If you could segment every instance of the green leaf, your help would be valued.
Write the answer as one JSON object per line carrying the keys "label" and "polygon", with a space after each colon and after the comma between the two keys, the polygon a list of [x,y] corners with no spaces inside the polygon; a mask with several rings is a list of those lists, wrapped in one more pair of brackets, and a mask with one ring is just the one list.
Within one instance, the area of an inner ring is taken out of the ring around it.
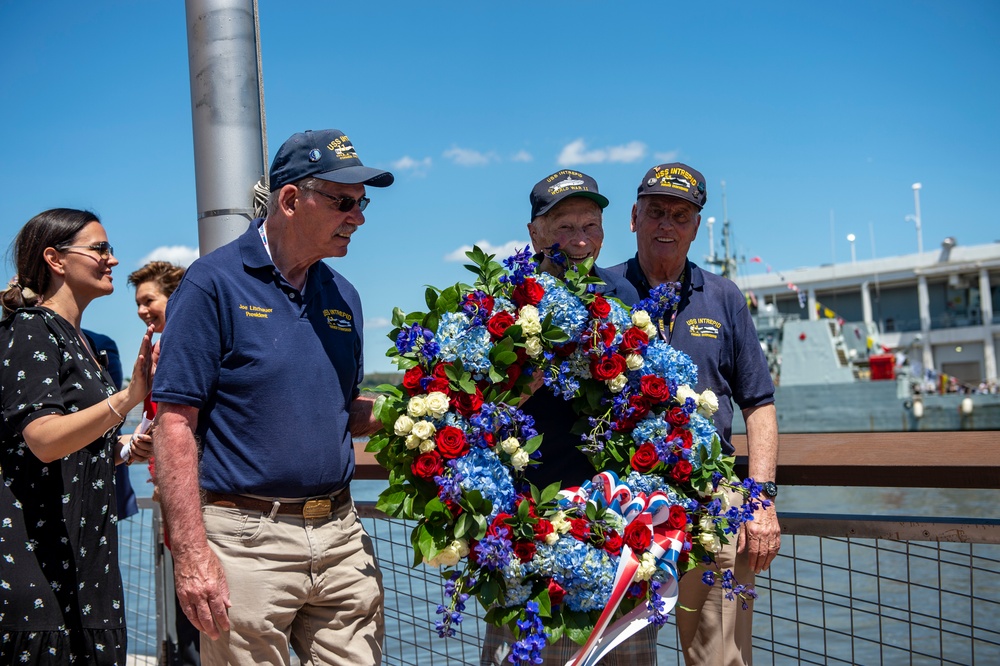
{"label": "green leaf", "polygon": [[541,493],[541,498],[538,504],[544,504],[556,498],[561,489],[562,485],[561,482],[555,482],[544,488]]}
{"label": "green leaf", "polygon": [[397,328],[401,327],[404,323],[405,318],[405,314],[403,310],[398,307],[394,307],[392,313],[392,317],[391,322],[393,326]]}
{"label": "green leaf", "polygon": [[425,302],[427,306],[429,311],[434,310],[438,299],[438,291],[435,287],[428,286],[425,291]]}
{"label": "green leaf", "polygon": [[537,450],[541,443],[543,439],[543,435],[539,434],[529,439],[522,447],[526,452],[530,454]]}

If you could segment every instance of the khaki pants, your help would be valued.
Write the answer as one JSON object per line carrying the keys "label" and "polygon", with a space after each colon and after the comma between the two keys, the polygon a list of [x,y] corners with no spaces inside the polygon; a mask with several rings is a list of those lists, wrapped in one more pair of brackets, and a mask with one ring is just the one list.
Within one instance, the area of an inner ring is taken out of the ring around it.
{"label": "khaki pants", "polygon": [[381,663],[384,630],[382,581],[371,540],[364,531],[348,492],[326,519],[311,519],[281,514],[271,517],[260,512],[210,505],[204,506],[202,510],[209,542],[224,568],[230,592],[229,618],[233,628],[214,641],[202,634],[201,657],[204,666],[273,664],[289,665],[291,644],[303,666],[334,665],[368,666]]}
{"label": "khaki pants", "polygon": [[[741,600],[725,600],[720,579],[712,587],[702,583],[702,574],[707,570],[700,565],[682,577],[679,587],[679,597],[675,613],[679,637],[687,666],[752,666],[752,599],[747,610],[743,610]],[[717,559],[718,573],[731,568],[738,584],[753,585],[754,577],[746,553],[736,553],[737,537],[732,535],[730,544],[726,544]],[[730,500],[735,507],[743,502],[740,493],[730,493]]]}

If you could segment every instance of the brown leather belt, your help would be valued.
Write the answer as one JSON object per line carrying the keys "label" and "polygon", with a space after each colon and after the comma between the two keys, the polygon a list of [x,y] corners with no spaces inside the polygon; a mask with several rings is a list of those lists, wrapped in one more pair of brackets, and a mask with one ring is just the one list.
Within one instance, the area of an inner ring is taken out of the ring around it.
{"label": "brown leather belt", "polygon": [[284,515],[298,515],[308,519],[327,518],[336,506],[351,496],[346,488],[331,496],[316,498],[311,498],[303,502],[283,502],[276,500],[265,500],[237,494],[216,493],[209,491],[203,491],[204,503],[218,506],[270,513],[273,509],[275,502],[279,503],[277,513]]}

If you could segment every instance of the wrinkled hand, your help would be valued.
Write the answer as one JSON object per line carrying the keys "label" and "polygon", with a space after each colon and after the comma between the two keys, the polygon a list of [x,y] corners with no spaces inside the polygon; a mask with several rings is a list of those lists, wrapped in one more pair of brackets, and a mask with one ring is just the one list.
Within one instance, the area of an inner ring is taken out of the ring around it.
{"label": "wrinkled hand", "polygon": [[182,609],[195,628],[214,640],[218,639],[221,631],[229,631],[230,625],[227,609],[231,607],[228,585],[221,564],[213,551],[208,547],[194,551],[189,551],[185,555],[175,554],[175,582],[176,594]]}
{"label": "wrinkled hand", "polygon": [[130,439],[131,462],[148,462],[149,458],[153,455],[153,441],[150,434],[138,434],[138,427],[137,432],[132,435]]}
{"label": "wrinkled hand", "polygon": [[754,512],[753,520],[745,523],[739,535],[738,549],[741,553],[746,548],[748,555],[750,568],[756,573],[767,570],[777,554],[781,543],[781,534],[775,506],[772,500],[768,508],[761,508]]}

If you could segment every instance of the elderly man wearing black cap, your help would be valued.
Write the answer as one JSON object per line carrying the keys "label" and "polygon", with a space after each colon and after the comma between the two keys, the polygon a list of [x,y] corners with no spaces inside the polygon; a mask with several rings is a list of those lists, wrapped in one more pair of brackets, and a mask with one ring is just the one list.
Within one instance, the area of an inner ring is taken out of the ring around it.
{"label": "elderly man wearing black cap", "polygon": [[[631,216],[631,229],[636,233],[637,253],[631,260],[608,269],[627,278],[644,298],[652,287],[667,282],[677,283],[681,299],[675,310],[666,314],[658,324],[661,336],[673,346],[691,356],[698,368],[698,393],[710,388],[719,397],[719,408],[713,418],[725,451],[731,455],[732,401],[742,410],[747,426],[750,476],[762,485],[764,495],[772,501],[770,507],[760,512],[716,558],[720,568],[733,570],[739,584],[751,584],[755,573],[767,569],[780,548],[780,530],[774,507],[778,436],[773,383],[744,297],[734,282],[701,269],[686,257],[697,233],[708,192],[702,174],[684,163],[672,163],[652,167],[643,178]],[[739,602],[724,600],[720,584],[710,587],[703,583],[700,571],[694,570],[681,579],[676,618],[686,663],[717,666],[752,663],[752,604],[745,612]]]}
{"label": "elderly man wearing black cap", "polygon": [[170,300],[152,398],[160,405],[154,435],[161,500],[172,539],[176,589],[182,609],[202,634],[202,664],[289,664],[291,648],[310,664],[379,664],[383,631],[382,583],[372,545],[357,517],[348,487],[354,471],[352,438],[376,431],[371,401],[358,396],[362,372],[362,312],[358,293],[348,280],[320,260],[346,255],[354,234],[365,221],[366,186],[385,187],[393,183],[393,174],[363,166],[349,138],[336,129],[295,134],[279,150],[270,169],[270,194],[266,219],[255,219],[241,237],[194,262]]}
{"label": "elderly man wearing black cap", "polygon": [[[604,237],[602,215],[610,201],[598,192],[597,182],[588,175],[572,170],[560,170],[537,183],[530,194],[531,216],[528,229],[540,271],[560,275],[571,265],[598,258]],[[559,481],[563,487],[580,484],[598,473],[579,449],[580,437],[569,432],[578,417],[568,402],[540,386],[522,406],[523,411],[535,418],[535,429],[543,435],[541,465],[529,467],[525,472],[526,478],[539,489]],[[646,666],[656,663],[655,627],[651,627],[622,644],[602,661],[603,666]],[[506,663],[514,637],[509,630],[489,626],[482,651],[481,666],[499,666]],[[595,287],[604,297],[615,297],[631,307],[639,300],[635,288],[621,276],[594,265],[591,273],[605,282]],[[563,666],[580,647],[568,638],[542,651],[543,665]]]}

